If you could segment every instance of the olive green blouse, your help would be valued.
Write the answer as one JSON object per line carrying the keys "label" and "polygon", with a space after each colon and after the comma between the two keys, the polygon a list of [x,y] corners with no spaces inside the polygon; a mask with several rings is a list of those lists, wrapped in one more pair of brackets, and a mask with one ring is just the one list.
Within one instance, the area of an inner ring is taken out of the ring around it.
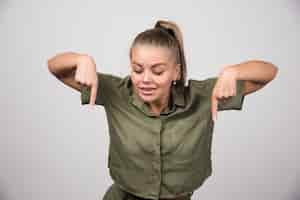
{"label": "olive green blouse", "polygon": [[[109,135],[110,137],[108,163],[109,171],[111,177],[120,188],[139,197],[150,199],[167,198],[173,198],[179,194],[190,193],[199,188],[212,173],[211,151],[212,137],[214,125],[211,114],[211,96],[217,77],[208,78],[203,80],[194,80],[190,79],[185,87],[172,87],[171,106],[163,111],[160,116],[156,116],[150,112],[148,104],[144,103],[134,91],[132,83],[129,75],[123,78],[114,75],[97,72],[99,84],[97,93],[96,104],[104,106],[109,129]],[[244,98],[243,94],[244,84],[244,80],[237,80],[237,94],[226,101],[219,102],[218,107],[218,111],[227,110],[241,110]],[[88,104],[90,96],[90,89],[82,86],[81,95],[81,104]]]}

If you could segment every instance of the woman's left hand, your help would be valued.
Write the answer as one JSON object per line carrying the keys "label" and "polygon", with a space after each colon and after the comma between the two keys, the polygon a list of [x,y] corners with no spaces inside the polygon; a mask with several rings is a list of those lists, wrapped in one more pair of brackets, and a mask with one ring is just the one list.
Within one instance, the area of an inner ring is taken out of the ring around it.
{"label": "woman's left hand", "polygon": [[219,75],[215,85],[212,92],[211,101],[211,107],[212,117],[215,123],[216,119],[217,121],[217,117],[218,105],[219,101],[225,101],[229,98],[236,95],[236,84],[237,78],[236,80],[237,75],[235,70],[229,67],[225,67],[221,72]]}

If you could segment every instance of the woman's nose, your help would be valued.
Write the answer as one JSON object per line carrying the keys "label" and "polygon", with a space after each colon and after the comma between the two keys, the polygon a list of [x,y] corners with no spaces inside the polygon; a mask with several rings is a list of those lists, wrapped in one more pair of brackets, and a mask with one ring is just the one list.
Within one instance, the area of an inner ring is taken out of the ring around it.
{"label": "woman's nose", "polygon": [[150,76],[152,76],[148,73],[150,72],[145,71],[143,78],[144,83],[145,82],[149,82],[151,78]]}

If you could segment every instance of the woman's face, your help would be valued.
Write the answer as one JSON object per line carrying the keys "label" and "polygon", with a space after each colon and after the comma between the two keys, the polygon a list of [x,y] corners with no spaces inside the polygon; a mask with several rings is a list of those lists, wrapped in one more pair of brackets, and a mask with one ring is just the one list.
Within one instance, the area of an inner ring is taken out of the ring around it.
{"label": "woman's face", "polygon": [[167,101],[170,93],[170,88],[173,80],[179,80],[180,76],[180,65],[176,63],[172,51],[168,49],[163,47],[159,47],[152,45],[141,44],[143,45],[137,45],[132,49],[131,64],[131,77],[135,90],[144,102],[150,103],[161,104],[165,101]]}

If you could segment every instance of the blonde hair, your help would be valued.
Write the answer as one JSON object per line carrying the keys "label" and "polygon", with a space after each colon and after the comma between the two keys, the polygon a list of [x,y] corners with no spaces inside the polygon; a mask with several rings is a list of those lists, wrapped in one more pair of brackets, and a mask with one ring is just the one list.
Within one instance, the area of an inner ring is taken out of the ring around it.
{"label": "blonde hair", "polygon": [[132,56],[132,49],[138,44],[149,44],[161,47],[165,47],[169,49],[174,53],[176,60],[177,63],[180,64],[180,80],[176,82],[180,85],[184,86],[186,81],[186,62],[184,52],[183,42],[183,38],[182,33],[179,27],[175,22],[162,20],[158,20],[155,25],[154,28],[148,29],[138,34],[135,38],[131,46],[130,51],[130,59]]}

